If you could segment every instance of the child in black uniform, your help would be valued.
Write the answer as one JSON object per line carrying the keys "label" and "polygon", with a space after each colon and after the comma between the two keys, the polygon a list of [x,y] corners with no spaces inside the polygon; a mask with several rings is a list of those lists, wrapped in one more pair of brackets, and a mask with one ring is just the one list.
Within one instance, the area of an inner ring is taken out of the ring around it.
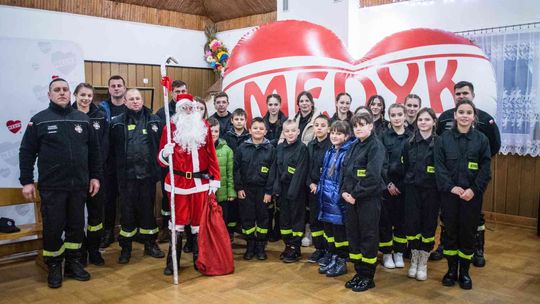
{"label": "child in black uniform", "polygon": [[374,287],[374,276],[376,267],[379,238],[379,222],[381,207],[381,196],[385,186],[382,177],[382,172],[385,155],[384,147],[374,134],[373,117],[365,112],[353,116],[351,123],[356,138],[358,139],[349,150],[343,164],[343,178],[340,192],[346,203],[345,224],[349,248],[349,260],[355,264],[356,275],[344,285],[356,292],[364,291]]}
{"label": "child in black uniform", "polygon": [[321,114],[315,119],[314,124],[315,137],[307,146],[309,157],[309,164],[306,183],[309,190],[308,196],[309,208],[309,221],[312,238],[315,249],[314,253],[308,258],[308,262],[312,263],[316,263],[323,257],[326,252],[327,246],[324,236],[323,224],[318,220],[319,208],[318,200],[316,194],[319,181],[321,175],[324,156],[326,152],[332,145],[328,136],[330,123],[328,117]]}
{"label": "child in black uniform", "polygon": [[415,134],[405,145],[403,149],[403,162],[405,169],[405,176],[404,180],[405,188],[405,230],[409,246],[411,250],[411,263],[408,273],[409,277],[422,281],[427,279],[427,263],[430,252],[434,246],[434,239],[440,205],[440,196],[436,185],[434,159],[434,148],[437,138],[434,130],[436,122],[435,112],[429,108],[423,108],[418,112],[415,122]]}
{"label": "child in black uniform", "polygon": [[274,184],[274,194],[279,195],[281,235],[285,243],[285,249],[280,256],[284,262],[289,263],[298,261],[301,257],[300,247],[302,238],[304,234],[305,200],[305,185],[308,162],[308,158],[307,147],[299,140],[300,130],[295,120],[286,120],[283,125],[283,133],[286,141],[278,145],[276,155],[276,180]]}
{"label": "child in black uniform", "polygon": [[387,160],[387,167],[386,178],[387,189],[384,193],[384,198],[382,204],[380,223],[380,239],[379,248],[383,255],[383,266],[391,269],[396,268],[404,268],[403,254],[405,251],[407,243],[404,226],[404,190],[403,183],[404,171],[403,164],[401,159],[403,147],[412,134],[409,130],[405,128],[405,107],[400,104],[392,104],[387,111],[390,118],[390,127],[385,130],[381,136],[381,140],[386,150]]}
{"label": "child in black uniform", "polygon": [[232,149],[235,154],[236,150],[240,145],[251,136],[246,128],[246,120],[247,114],[243,109],[239,108],[234,110],[231,116],[231,123],[232,127],[224,133],[222,137],[226,140],[228,146]]}
{"label": "child in black uniform", "polygon": [[459,261],[459,284],[462,289],[472,289],[472,281],[469,274],[469,267],[473,256],[474,244],[474,239],[481,210],[483,194],[491,178],[490,164],[491,158],[489,142],[486,136],[474,128],[474,123],[476,115],[476,109],[472,101],[464,99],[457,102],[454,115],[455,123],[454,127],[442,134],[440,140],[436,142],[435,153],[435,171],[438,187],[441,194],[441,202],[442,216],[446,230],[446,236],[443,253],[448,261],[448,271],[442,280],[443,286],[453,286],[458,278],[458,259]]}
{"label": "child in black uniform", "polygon": [[258,117],[253,119],[250,130],[251,137],[239,146],[235,155],[234,175],[235,187],[238,194],[238,200],[239,210],[242,226],[242,231],[246,237],[247,245],[246,251],[243,259],[250,260],[256,255],[258,260],[266,260],[267,256],[265,250],[268,234],[269,226],[269,215],[267,209],[267,204],[271,202],[275,173],[275,149],[269,140],[264,137],[266,133],[266,126],[262,118]]}

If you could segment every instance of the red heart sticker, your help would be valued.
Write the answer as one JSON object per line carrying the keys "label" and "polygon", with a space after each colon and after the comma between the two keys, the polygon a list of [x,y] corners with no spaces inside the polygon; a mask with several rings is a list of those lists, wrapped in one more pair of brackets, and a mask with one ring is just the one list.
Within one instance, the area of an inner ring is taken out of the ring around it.
{"label": "red heart sticker", "polygon": [[16,133],[21,129],[22,125],[20,120],[10,120],[6,122],[6,127],[7,125],[8,130],[15,134]]}
{"label": "red heart sticker", "polygon": [[335,96],[343,91],[352,94],[351,110],[365,103],[370,96],[378,94],[386,99],[387,106],[392,103],[403,103],[406,96],[413,93],[422,97],[422,106],[432,107],[437,114],[454,107],[453,86],[460,81],[469,81],[475,85],[475,102],[479,108],[493,115],[496,111],[496,83],[492,65],[482,50],[468,39],[450,32],[436,29],[413,29],[397,33],[383,39],[361,58],[355,60],[335,34],[325,27],[304,21],[288,20],[269,23],[247,33],[232,50],[223,81],[223,89],[229,96],[230,108],[244,108],[248,114],[248,118],[265,115],[266,111],[266,96],[275,92],[282,97],[281,109],[287,116],[297,112],[296,98],[300,92],[306,90],[312,93],[317,111],[335,113]]}

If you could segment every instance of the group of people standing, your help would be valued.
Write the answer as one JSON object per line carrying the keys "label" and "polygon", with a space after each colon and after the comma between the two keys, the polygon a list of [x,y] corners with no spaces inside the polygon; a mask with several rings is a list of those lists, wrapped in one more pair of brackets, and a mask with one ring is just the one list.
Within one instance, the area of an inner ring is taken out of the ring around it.
{"label": "group of people standing", "polygon": [[[35,199],[33,167],[37,156],[44,228],[44,256],[49,269],[48,283],[51,288],[60,287],[64,276],[86,281],[91,277],[84,268],[86,262],[98,265],[105,263],[98,250],[113,243],[117,195],[120,199],[119,264],[130,262],[133,240],[137,237],[144,245],[145,254],[158,258],[165,257],[156,242],[159,230],[153,211],[156,181],[161,181],[163,193],[161,239],[170,241],[170,231],[177,233],[177,258],[180,262],[182,239],[186,236],[186,252],[192,251],[194,264],[198,253],[197,236],[201,207],[209,193],[215,193],[232,240],[235,231],[243,234],[247,243],[244,259],[267,260],[266,245],[269,239],[281,237],[285,245],[280,257],[286,264],[301,260],[301,246],[308,222],[315,249],[307,261],[319,264],[318,273],[333,277],[347,274],[347,261],[353,262],[356,274],[344,286],[358,292],[373,288],[378,250],[383,253],[382,264],[387,268],[405,267],[403,256],[410,255],[409,277],[426,281],[428,259],[435,243],[435,232],[440,218],[442,230],[440,248],[431,253],[432,260],[442,251],[448,262],[448,271],[441,282],[447,287],[458,283],[464,289],[473,288],[468,267],[473,260],[483,267],[483,238],[482,195],[490,180],[490,160],[500,147],[498,128],[492,118],[475,107],[473,84],[462,81],[454,86],[455,107],[437,118],[434,111],[427,107],[422,108],[420,96],[411,93],[403,102],[390,105],[385,119],[386,106],[383,96],[375,95],[353,113],[351,109],[352,96],[344,92],[336,96],[336,113],[330,118],[317,111],[312,94],[304,90],[297,97],[298,112],[289,119],[281,110],[281,97],[277,94],[268,95],[266,116],[252,118],[248,129],[246,112],[241,108],[228,112],[229,98],[223,91],[214,97],[215,114],[207,119],[206,103],[191,98],[183,81],[173,81],[169,113],[172,118],[172,143],[166,141],[164,108],[154,114],[146,107],[138,89],[126,90],[123,78],[115,75],[109,79],[110,98],[97,106],[92,103],[93,89],[89,84],[80,84],[74,91],[76,102],[70,106],[70,89],[65,80],[56,78],[49,85],[50,107],[32,117],[21,144],[20,155],[21,181],[25,198]],[[170,211],[169,200],[172,187],[178,196],[176,210]],[[168,159],[174,159],[174,185],[168,178]],[[172,274],[171,242],[164,274]],[[84,204],[89,209],[85,235]],[[170,223],[171,212],[176,212],[177,223]],[[63,256],[67,261],[62,274]]]}

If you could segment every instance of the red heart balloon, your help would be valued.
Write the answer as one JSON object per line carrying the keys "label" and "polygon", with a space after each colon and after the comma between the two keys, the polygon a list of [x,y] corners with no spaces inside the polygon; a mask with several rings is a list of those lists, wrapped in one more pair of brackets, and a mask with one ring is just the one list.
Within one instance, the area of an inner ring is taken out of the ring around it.
{"label": "red heart balloon", "polygon": [[20,120],[10,120],[6,122],[6,127],[7,125],[8,130],[15,134],[16,133],[21,129],[22,125]]}
{"label": "red heart balloon", "polygon": [[313,94],[318,111],[335,113],[335,96],[341,92],[349,92],[353,97],[352,109],[364,104],[371,95],[381,94],[389,103],[403,102],[406,95],[413,93],[422,96],[423,106],[429,106],[439,113],[454,106],[453,96],[453,85],[459,81],[466,80],[475,84],[476,104],[485,111],[494,114],[496,110],[496,92],[495,79],[491,65],[484,53],[468,39],[446,31],[431,29],[415,29],[397,33],[385,38],[371,49],[362,59],[354,60],[336,35],[331,31],[319,25],[303,21],[289,20],[270,23],[247,33],[232,50],[222,85],[229,96],[231,108],[244,108],[250,117],[266,114],[266,96],[276,92],[282,96],[282,110],[288,115],[297,111],[296,97],[300,91],[308,90]]}

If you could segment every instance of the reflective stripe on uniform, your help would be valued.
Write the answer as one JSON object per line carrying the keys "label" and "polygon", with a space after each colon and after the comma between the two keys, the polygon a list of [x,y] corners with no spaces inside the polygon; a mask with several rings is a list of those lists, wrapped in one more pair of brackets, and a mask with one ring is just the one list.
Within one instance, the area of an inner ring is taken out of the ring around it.
{"label": "reflective stripe on uniform", "polygon": [[421,238],[421,234],[416,234],[418,235],[411,236],[407,236],[406,239],[411,241],[416,240]]}
{"label": "reflective stripe on uniform", "polygon": [[161,211],[161,215],[166,216],[170,216],[171,214],[171,212],[170,211],[166,211],[162,209]]}
{"label": "reflective stripe on uniform", "polygon": [[133,231],[129,232],[123,230],[123,228],[121,228],[120,233],[119,232],[120,236],[122,236],[128,238],[135,236],[137,232],[137,228],[136,227]]}
{"label": "reflective stripe on uniform", "polygon": [[458,254],[458,250],[443,250],[443,254],[449,256],[454,256]]}
{"label": "reflective stripe on uniform", "polygon": [[422,243],[429,243],[434,242],[434,237],[430,237],[426,238],[427,237],[422,236]]}
{"label": "reflective stripe on uniform", "polygon": [[255,232],[256,228],[257,227],[251,227],[253,228],[246,229],[242,229],[242,233],[243,233],[247,235],[253,234]]}
{"label": "reflective stripe on uniform", "polygon": [[257,233],[263,234],[267,234],[268,233],[268,229],[257,227],[256,228]]}
{"label": "reflective stripe on uniform", "polygon": [[324,237],[328,243],[333,243],[334,241],[334,237],[331,237],[327,236],[324,232],[323,235]]}
{"label": "reflective stripe on uniform", "polygon": [[59,256],[63,254],[65,250],[65,246],[63,245],[62,245],[59,250],[55,251],[51,251],[43,250],[43,256],[46,257],[55,257]]}
{"label": "reflective stripe on uniform", "polygon": [[324,232],[325,231],[321,230],[319,231],[312,231],[312,233],[311,231],[312,237],[316,237],[323,236]]}
{"label": "reflective stripe on uniform", "polygon": [[352,253],[349,253],[349,258],[352,260],[360,260],[358,261],[362,260],[362,254],[360,253],[356,254]]}
{"label": "reflective stripe on uniform", "polygon": [[480,225],[482,226],[478,226],[477,231],[484,231],[485,229],[485,225]]}
{"label": "reflective stripe on uniform", "polygon": [[70,242],[66,242],[64,243],[65,249],[72,250],[76,250],[81,248],[82,247],[82,243],[74,243]]}
{"label": "reflective stripe on uniform", "polygon": [[147,229],[139,228],[139,232],[142,234],[150,235],[155,234],[159,232],[159,228],[157,227],[153,229]]}
{"label": "reflective stripe on uniform", "polygon": [[458,250],[458,255],[459,257],[464,259],[471,260],[473,256],[473,254],[470,254],[468,255]]}
{"label": "reflective stripe on uniform", "polygon": [[338,248],[342,247],[349,246],[349,242],[347,241],[343,241],[345,242],[335,242],[335,247]]}
{"label": "reflective stripe on uniform", "polygon": [[391,240],[387,242],[379,242],[379,247],[388,247],[393,245],[393,241]]}
{"label": "reflective stripe on uniform", "polygon": [[404,244],[407,243],[407,239],[405,238],[404,238],[393,236],[393,241],[395,241],[395,242]]}
{"label": "reflective stripe on uniform", "polygon": [[300,237],[304,235],[304,232],[300,232],[294,231],[292,232],[293,236],[299,236]]}
{"label": "reflective stripe on uniform", "polygon": [[291,234],[293,233],[292,229],[281,229],[280,232],[282,235],[286,235]]}
{"label": "reflective stripe on uniform", "polygon": [[362,262],[370,264],[375,264],[377,261],[377,257],[371,258],[362,257]]}
{"label": "reflective stripe on uniform", "polygon": [[231,222],[227,224],[227,227],[236,227],[237,226],[237,222]]}
{"label": "reflective stripe on uniform", "polygon": [[90,225],[87,226],[87,231],[91,232],[95,232],[100,230],[103,229],[103,223],[99,223],[99,224],[94,226]]}

